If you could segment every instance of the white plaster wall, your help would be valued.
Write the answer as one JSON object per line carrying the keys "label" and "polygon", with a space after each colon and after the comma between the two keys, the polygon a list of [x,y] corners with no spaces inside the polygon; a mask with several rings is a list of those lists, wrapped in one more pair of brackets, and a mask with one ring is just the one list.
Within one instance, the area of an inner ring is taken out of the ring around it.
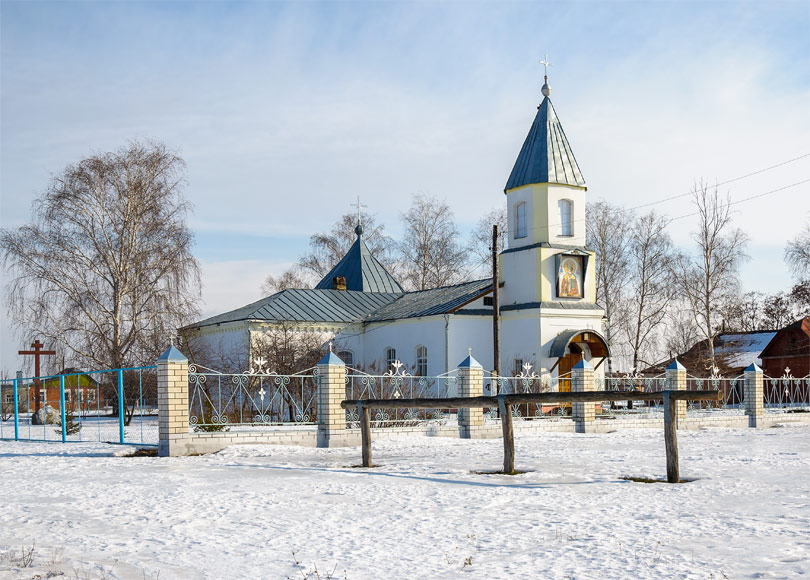
{"label": "white plaster wall", "polygon": [[[578,246],[584,246],[586,229],[585,214],[585,191],[581,189],[559,185],[549,185],[548,192],[548,212],[550,229],[549,230],[549,240],[553,243]],[[560,199],[570,199],[573,203],[573,236],[561,236],[559,204]]]}
{"label": "white plaster wall", "polygon": [[416,348],[419,344],[428,348],[428,375],[434,376],[445,372],[445,320],[443,316],[435,316],[369,324],[366,327],[362,337],[363,363],[367,370],[372,363],[376,363],[376,372],[385,372],[385,349],[390,346],[396,349],[398,358],[405,366],[407,372],[413,373],[415,368]]}
{"label": "white plaster wall", "polygon": [[525,303],[537,301],[537,278],[540,274],[537,270],[537,249],[525,249],[527,250],[505,253],[501,254],[502,279],[504,284],[500,291],[500,306]]}
{"label": "white plaster wall", "polygon": [[[188,338],[192,355],[192,363],[195,359],[203,364],[208,363],[212,366],[222,366],[222,361],[248,361],[249,335],[248,327],[246,322],[224,323],[218,326],[205,327],[190,334]],[[226,370],[222,368],[213,368],[219,371]]]}
{"label": "white plaster wall", "polygon": [[472,356],[487,370],[493,370],[493,339],[492,316],[454,315],[451,319],[451,337],[449,362],[450,370],[455,369],[468,355],[468,348],[472,348]]}
{"label": "white plaster wall", "polygon": [[[533,224],[534,214],[534,197],[532,194],[532,188],[530,185],[510,191],[506,196],[508,233],[507,248],[521,247],[533,243],[533,236],[535,224]],[[516,214],[516,206],[522,202],[526,202],[527,236],[516,239],[514,236],[517,231]]]}
{"label": "white plaster wall", "polygon": [[501,373],[506,376],[512,374],[513,361],[518,357],[533,364],[535,369],[540,367],[540,329],[539,309],[527,309],[527,310],[503,312],[501,318]]}

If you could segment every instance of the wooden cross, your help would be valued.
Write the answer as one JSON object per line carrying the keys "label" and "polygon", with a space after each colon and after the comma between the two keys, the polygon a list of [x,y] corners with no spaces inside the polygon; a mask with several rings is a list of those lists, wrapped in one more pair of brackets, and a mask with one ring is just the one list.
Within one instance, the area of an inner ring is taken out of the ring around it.
{"label": "wooden cross", "polygon": [[48,351],[42,350],[44,346],[37,338],[30,346],[35,350],[23,351],[25,350],[18,351],[18,355],[33,355],[35,359],[35,412],[39,412],[41,405],[40,398],[41,381],[38,379],[41,373],[40,368],[40,357],[46,355],[55,355],[57,351]]}

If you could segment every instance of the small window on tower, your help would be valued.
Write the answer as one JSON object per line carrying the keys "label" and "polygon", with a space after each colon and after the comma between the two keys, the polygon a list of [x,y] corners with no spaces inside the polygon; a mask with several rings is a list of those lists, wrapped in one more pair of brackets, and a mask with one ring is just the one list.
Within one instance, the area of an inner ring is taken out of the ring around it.
{"label": "small window on tower", "polygon": [[516,223],[515,238],[523,238],[527,236],[526,207],[526,202],[522,202],[516,205]]}
{"label": "small window on tower", "polygon": [[567,199],[559,200],[560,224],[560,236],[573,236],[573,202]]}
{"label": "small window on tower", "polygon": [[494,301],[493,297],[489,296],[483,298],[483,305],[486,306],[492,306],[494,305]]}

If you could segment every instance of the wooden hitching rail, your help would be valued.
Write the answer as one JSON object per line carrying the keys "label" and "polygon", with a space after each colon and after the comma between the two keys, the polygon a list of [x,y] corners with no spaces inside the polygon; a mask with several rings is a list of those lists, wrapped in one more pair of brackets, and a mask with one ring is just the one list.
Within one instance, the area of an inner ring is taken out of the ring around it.
{"label": "wooden hitching rail", "polygon": [[511,406],[519,404],[583,403],[609,401],[635,401],[664,402],[664,433],[667,468],[667,480],[670,484],[679,482],[678,450],[676,433],[677,421],[676,405],[678,401],[722,401],[722,393],[718,390],[667,390],[653,393],[605,391],[508,394],[493,396],[442,398],[344,400],[341,404],[342,409],[357,407],[361,427],[362,449],[362,466],[372,468],[370,409],[381,408],[395,409],[470,408],[498,407],[503,431],[504,453],[504,473],[511,474],[515,472],[514,463],[515,458],[514,437]]}

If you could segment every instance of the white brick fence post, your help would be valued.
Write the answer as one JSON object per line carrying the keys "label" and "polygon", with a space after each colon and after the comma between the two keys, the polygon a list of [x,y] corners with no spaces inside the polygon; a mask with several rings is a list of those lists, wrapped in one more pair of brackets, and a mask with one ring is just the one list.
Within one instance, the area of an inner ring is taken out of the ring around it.
{"label": "white brick fence post", "polygon": [[[686,369],[676,358],[666,369],[666,378],[667,390],[687,390],[687,377]],[[686,419],[687,401],[676,401],[676,422]]]}
{"label": "white brick fence post", "polygon": [[[483,395],[483,367],[470,355],[458,365],[457,370],[460,397],[478,397]],[[464,408],[458,410],[459,433],[461,438],[475,438],[475,429],[483,426],[483,408]]]}
{"label": "white brick fence post", "polygon": [[[572,368],[572,392],[591,392],[595,390],[593,368],[587,360],[582,359]],[[595,417],[595,403],[591,402],[583,402],[579,403],[572,403],[572,414],[575,424],[575,429],[577,433],[584,433],[589,432],[592,428]]]}
{"label": "white brick fence post", "polygon": [[158,397],[159,417],[159,439],[158,452],[159,456],[175,456],[184,455],[184,440],[189,437],[188,359],[174,346],[170,346],[157,360]]}
{"label": "white brick fence post", "polygon": [[330,351],[317,365],[319,385],[318,390],[318,424],[317,447],[333,447],[346,445],[346,411],[339,406],[346,397],[346,365],[337,355]]}
{"label": "white brick fence post", "polygon": [[749,427],[754,428],[763,427],[764,411],[763,372],[761,368],[754,363],[744,370],[744,397],[745,413],[749,418]]}

